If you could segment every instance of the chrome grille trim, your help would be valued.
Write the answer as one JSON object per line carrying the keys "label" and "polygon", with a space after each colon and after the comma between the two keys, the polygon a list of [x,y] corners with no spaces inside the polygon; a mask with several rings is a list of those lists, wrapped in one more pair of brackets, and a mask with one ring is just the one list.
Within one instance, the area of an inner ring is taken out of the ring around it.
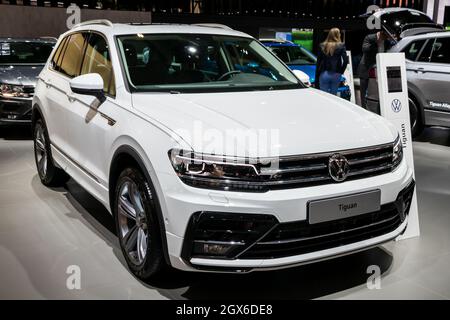
{"label": "chrome grille trim", "polygon": [[328,233],[316,236],[293,239],[273,241],[261,241],[256,244],[263,245],[274,245],[292,243],[297,243],[305,241],[316,240],[318,239],[336,235],[343,234],[350,232],[361,230],[382,224],[393,220],[397,218],[397,216],[393,216],[386,219],[375,222],[365,225],[336,232]]}
{"label": "chrome grille trim", "polygon": [[386,153],[379,156],[370,157],[359,159],[350,160],[349,163],[349,165],[353,165],[365,163],[374,161],[386,159],[392,157],[392,154],[390,153]]}
{"label": "chrome grille trim", "polygon": [[[310,154],[260,158],[248,158],[198,154],[201,160],[194,160],[206,163],[215,163],[233,165],[242,165],[253,168],[257,175],[236,178],[228,175],[227,179],[211,177],[200,177],[196,174],[179,176],[183,182],[194,187],[218,189],[228,191],[239,191],[243,189],[247,192],[266,192],[270,190],[278,190],[307,187],[328,184],[339,183],[388,173],[397,168],[393,161],[393,150],[398,137],[394,142],[380,145],[337,151]],[[337,154],[344,156],[348,162],[349,170],[347,177],[344,181],[334,181],[330,174],[329,165],[330,158]]]}

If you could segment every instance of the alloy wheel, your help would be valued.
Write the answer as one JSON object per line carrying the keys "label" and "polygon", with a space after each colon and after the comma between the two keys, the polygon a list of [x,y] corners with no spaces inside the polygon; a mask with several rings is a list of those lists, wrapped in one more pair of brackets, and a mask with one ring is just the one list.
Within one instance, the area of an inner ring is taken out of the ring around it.
{"label": "alloy wheel", "polygon": [[409,110],[410,114],[411,130],[414,132],[417,125],[418,119],[418,109],[416,104],[413,99],[409,98]]}
{"label": "alloy wheel", "polygon": [[46,176],[47,172],[48,162],[48,155],[46,147],[46,140],[43,127],[39,124],[36,128],[35,139],[35,151],[38,170],[39,174],[42,178]]}
{"label": "alloy wheel", "polygon": [[148,252],[147,252],[149,233],[149,227],[143,203],[142,197],[135,182],[128,180],[121,185],[119,193],[119,198],[117,203],[118,211],[119,235],[126,253],[131,261],[136,265],[140,265],[144,262]]}

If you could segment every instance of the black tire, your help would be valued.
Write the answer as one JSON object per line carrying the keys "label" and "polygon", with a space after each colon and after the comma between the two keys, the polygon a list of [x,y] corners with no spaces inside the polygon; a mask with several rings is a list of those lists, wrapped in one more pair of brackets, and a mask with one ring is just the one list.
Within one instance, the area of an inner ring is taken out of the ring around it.
{"label": "black tire", "polygon": [[[166,268],[163,251],[161,230],[157,214],[158,207],[156,202],[158,201],[154,195],[154,190],[141,171],[130,166],[122,171],[116,182],[113,212],[115,217],[117,233],[122,251],[129,268],[134,275],[140,279],[147,280],[161,271]],[[133,221],[133,209],[135,218]]]}
{"label": "black tire", "polygon": [[424,129],[424,125],[421,113],[420,107],[417,101],[413,96],[409,95],[409,105],[410,115],[411,129],[412,137],[414,138],[418,136],[422,133]]}
{"label": "black tire", "polygon": [[45,186],[52,187],[59,187],[64,185],[71,177],[61,169],[55,166],[52,156],[48,133],[47,129],[42,119],[38,119],[34,124],[33,129],[34,151],[36,165],[39,177],[41,181]]}

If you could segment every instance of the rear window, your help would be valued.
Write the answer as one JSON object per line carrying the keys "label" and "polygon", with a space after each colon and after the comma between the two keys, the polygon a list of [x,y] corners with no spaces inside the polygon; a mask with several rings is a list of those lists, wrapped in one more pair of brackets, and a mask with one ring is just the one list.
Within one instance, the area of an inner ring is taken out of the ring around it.
{"label": "rear window", "polygon": [[433,46],[433,51],[431,57],[431,62],[436,63],[450,64],[450,38],[437,38]]}
{"label": "rear window", "polygon": [[407,10],[402,11],[385,13],[381,17],[381,22],[388,28],[391,33],[398,35],[401,33],[403,28],[408,25],[415,24],[424,24],[435,23],[428,16],[422,13],[414,12]]}
{"label": "rear window", "polygon": [[48,58],[54,47],[55,43],[47,42],[17,41],[2,41],[0,44],[0,64],[45,64]]}

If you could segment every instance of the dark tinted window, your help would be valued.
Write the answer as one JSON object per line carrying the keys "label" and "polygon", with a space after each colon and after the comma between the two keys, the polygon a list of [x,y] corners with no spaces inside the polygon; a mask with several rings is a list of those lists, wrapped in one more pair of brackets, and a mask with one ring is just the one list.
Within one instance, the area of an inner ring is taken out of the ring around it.
{"label": "dark tinted window", "polygon": [[309,53],[304,49],[298,46],[276,46],[268,48],[284,62],[289,65],[309,65],[316,64],[316,59],[313,55]]}
{"label": "dark tinted window", "polygon": [[435,39],[429,39],[426,44],[420,55],[420,56],[417,61],[424,62],[430,62],[430,58],[433,47],[433,46]]}
{"label": "dark tinted window", "polygon": [[230,91],[267,90],[301,88],[303,87],[295,76],[275,57],[258,42],[253,39],[218,35],[190,34],[166,34],[156,35],[152,34],[140,35],[118,36],[120,50],[125,63],[125,70],[133,89],[140,91],[167,91],[190,92]]}
{"label": "dark tinted window", "polygon": [[42,64],[46,63],[49,56],[52,51],[55,44],[53,43],[41,42],[23,41],[11,41],[9,42],[0,42],[0,64]]}
{"label": "dark tinted window", "polygon": [[433,51],[431,57],[431,62],[436,63],[444,63],[446,64],[450,63],[450,38],[437,38],[433,46]]}
{"label": "dark tinted window", "polygon": [[412,42],[404,49],[404,51],[406,59],[413,61],[415,61],[426,40],[424,39],[425,40],[420,40]]}
{"label": "dark tinted window", "polygon": [[112,95],[115,95],[115,87],[112,66],[109,48],[105,39],[100,35],[92,33],[87,43],[85,56],[83,61],[81,74],[94,73],[98,73],[103,78],[104,84],[104,91]]}
{"label": "dark tinted window", "polygon": [[86,35],[79,33],[75,33],[77,34],[72,34],[68,40],[63,56],[60,68],[60,71],[70,77],[75,77],[80,74],[81,64]]}

